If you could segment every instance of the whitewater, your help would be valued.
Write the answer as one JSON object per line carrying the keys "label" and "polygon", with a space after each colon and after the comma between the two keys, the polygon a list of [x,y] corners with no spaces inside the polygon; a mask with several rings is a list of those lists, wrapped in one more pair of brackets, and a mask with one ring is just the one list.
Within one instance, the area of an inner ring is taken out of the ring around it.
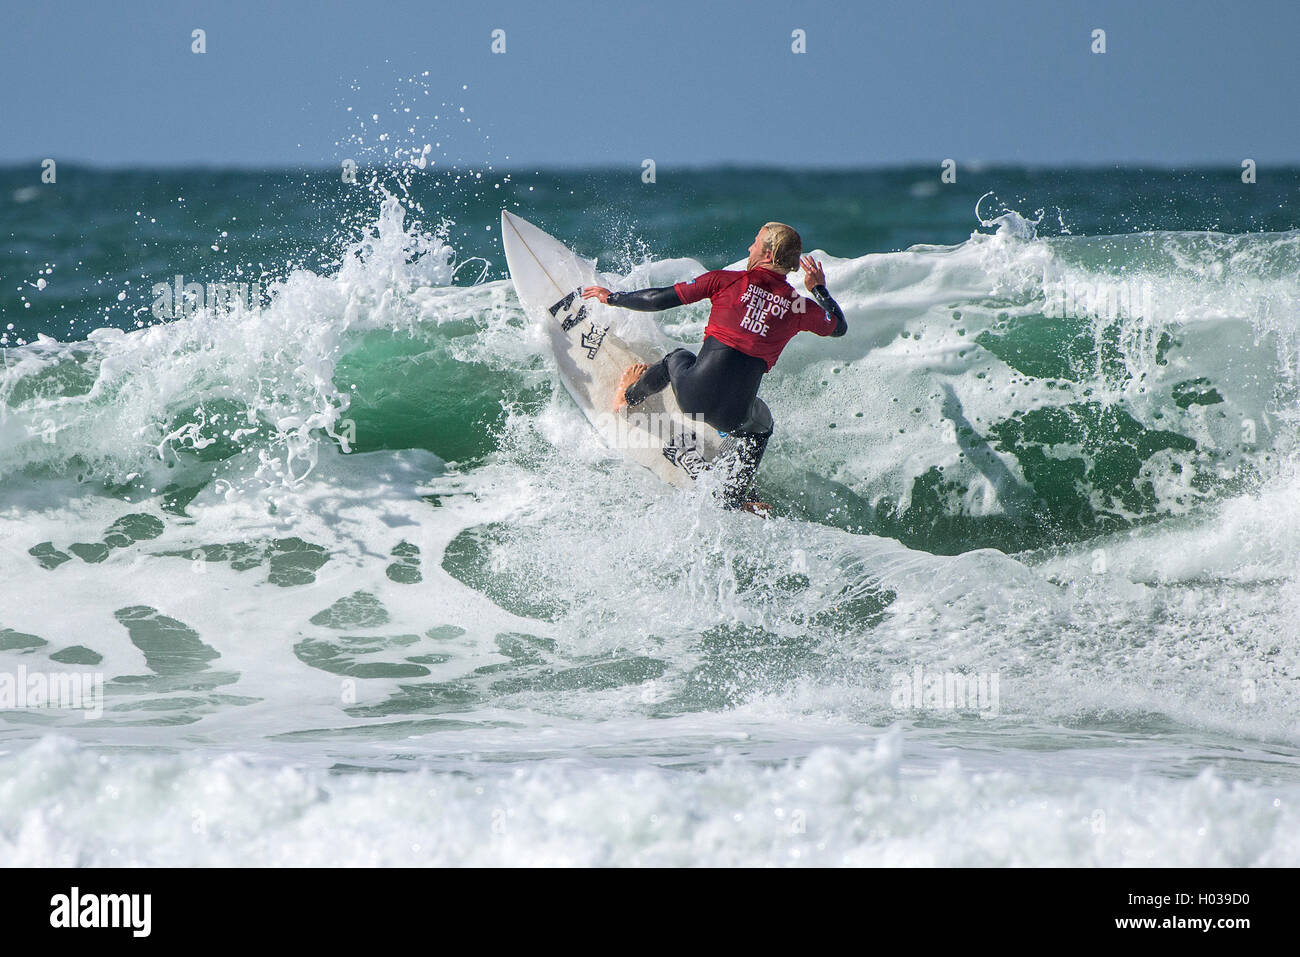
{"label": "whitewater", "polygon": [[[796,338],[762,389],[778,423],[759,481],[777,516],[767,521],[718,510],[703,490],[673,491],[602,446],[558,382],[542,335],[526,321],[509,281],[466,264],[502,261],[494,234],[460,250],[396,194],[381,193],[333,267],[285,266],[260,301],[73,337],[5,335],[0,393],[0,674],[101,673],[103,715],[34,706],[0,711],[0,863],[11,865],[513,864],[536,865],[1300,865],[1300,462],[1296,451],[1300,232],[1147,231],[1105,236],[1046,235],[1037,216],[980,206],[964,241],[881,252],[815,249],[851,327],[845,339]],[[619,317],[620,336],[661,350],[701,340],[706,306]],[[643,255],[598,263],[612,289],[665,285],[706,271],[698,259]]]}

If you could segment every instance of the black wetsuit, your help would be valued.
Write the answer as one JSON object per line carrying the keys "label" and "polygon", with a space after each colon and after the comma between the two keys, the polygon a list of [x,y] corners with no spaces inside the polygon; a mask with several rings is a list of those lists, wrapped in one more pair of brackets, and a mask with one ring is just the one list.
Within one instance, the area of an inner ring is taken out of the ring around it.
{"label": "black wetsuit", "polygon": [[[756,396],[767,368],[766,362],[707,336],[697,355],[684,348],[670,352],[624,391],[629,406],[635,406],[671,384],[681,411],[701,416],[705,422],[731,439],[735,447],[722,453],[736,461],[724,494],[724,503],[730,507],[742,506],[750,492],[754,476],[775,426],[769,408]],[[674,286],[610,294],[607,304],[639,311],[658,311],[683,305]],[[838,321],[833,336],[842,336],[848,331],[844,314],[824,285],[818,285],[811,293],[820,306]]]}

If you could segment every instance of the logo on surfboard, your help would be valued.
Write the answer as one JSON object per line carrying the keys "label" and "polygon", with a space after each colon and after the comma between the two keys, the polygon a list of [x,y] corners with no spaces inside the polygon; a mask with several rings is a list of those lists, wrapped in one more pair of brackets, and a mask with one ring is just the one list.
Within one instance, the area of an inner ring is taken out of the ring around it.
{"label": "logo on surfboard", "polygon": [[[580,291],[575,290],[547,309],[554,318],[561,319],[561,330],[567,333],[587,318],[587,306],[580,303],[575,312],[573,306],[579,302],[577,298]],[[591,321],[588,331],[581,334],[580,340],[581,348],[586,349],[588,360],[594,360],[603,343],[608,327],[599,327]]]}
{"label": "logo on surfboard", "polygon": [[581,339],[581,346],[587,350],[587,359],[594,360],[602,344],[608,328],[598,328],[593,322],[588,332],[582,334]]}
{"label": "logo on surfboard", "polygon": [[572,308],[580,292],[575,290],[553,305],[548,310],[552,316],[558,318],[561,311],[566,313],[565,318],[561,320],[561,330],[567,333],[587,317],[587,308],[585,304],[579,306],[575,313]]}
{"label": "logo on surfboard", "polygon": [[673,464],[681,468],[693,479],[707,468],[707,463],[695,444],[696,437],[693,433],[688,436],[684,434],[675,437],[673,442],[664,446],[662,451],[665,458]]}

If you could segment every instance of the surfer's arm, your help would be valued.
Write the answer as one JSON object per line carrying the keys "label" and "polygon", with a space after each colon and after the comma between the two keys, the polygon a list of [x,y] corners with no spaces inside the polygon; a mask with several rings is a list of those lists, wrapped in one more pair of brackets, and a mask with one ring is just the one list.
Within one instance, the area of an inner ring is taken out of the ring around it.
{"label": "surfer's arm", "polygon": [[828,315],[833,316],[837,322],[836,329],[829,334],[833,337],[840,337],[846,334],[848,330],[847,321],[840,307],[832,297],[824,284],[818,284],[811,291],[812,296]]}
{"label": "surfer's arm", "polygon": [[834,317],[836,321],[836,328],[828,334],[832,337],[840,337],[846,334],[848,330],[847,321],[840,307],[830,295],[825,283],[823,267],[810,256],[803,256],[801,262],[804,272],[805,286],[828,316]]}
{"label": "surfer's arm", "polygon": [[680,297],[673,286],[645,289],[628,292],[611,292],[603,287],[591,286],[583,290],[583,298],[598,298],[602,303],[636,311],[659,311],[683,305]]}

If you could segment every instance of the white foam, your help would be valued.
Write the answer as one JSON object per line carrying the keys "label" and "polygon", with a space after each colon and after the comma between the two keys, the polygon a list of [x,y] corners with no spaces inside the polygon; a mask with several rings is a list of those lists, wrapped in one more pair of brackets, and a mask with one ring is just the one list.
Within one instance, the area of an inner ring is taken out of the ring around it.
{"label": "white foam", "polygon": [[1222,782],[1209,771],[1189,780],[1093,780],[1070,785],[1033,775],[970,773],[953,761],[934,774],[908,774],[897,733],[860,752],[825,747],[800,760],[768,770],[731,761],[700,772],[594,770],[545,763],[507,773],[370,775],[327,774],[290,767],[269,767],[248,758],[139,757],[127,754],[95,756],[53,738],[0,761],[0,860],[7,866],[567,866],[713,866],[816,865],[871,866],[1294,866],[1300,862],[1300,826],[1293,800],[1266,789]]}

